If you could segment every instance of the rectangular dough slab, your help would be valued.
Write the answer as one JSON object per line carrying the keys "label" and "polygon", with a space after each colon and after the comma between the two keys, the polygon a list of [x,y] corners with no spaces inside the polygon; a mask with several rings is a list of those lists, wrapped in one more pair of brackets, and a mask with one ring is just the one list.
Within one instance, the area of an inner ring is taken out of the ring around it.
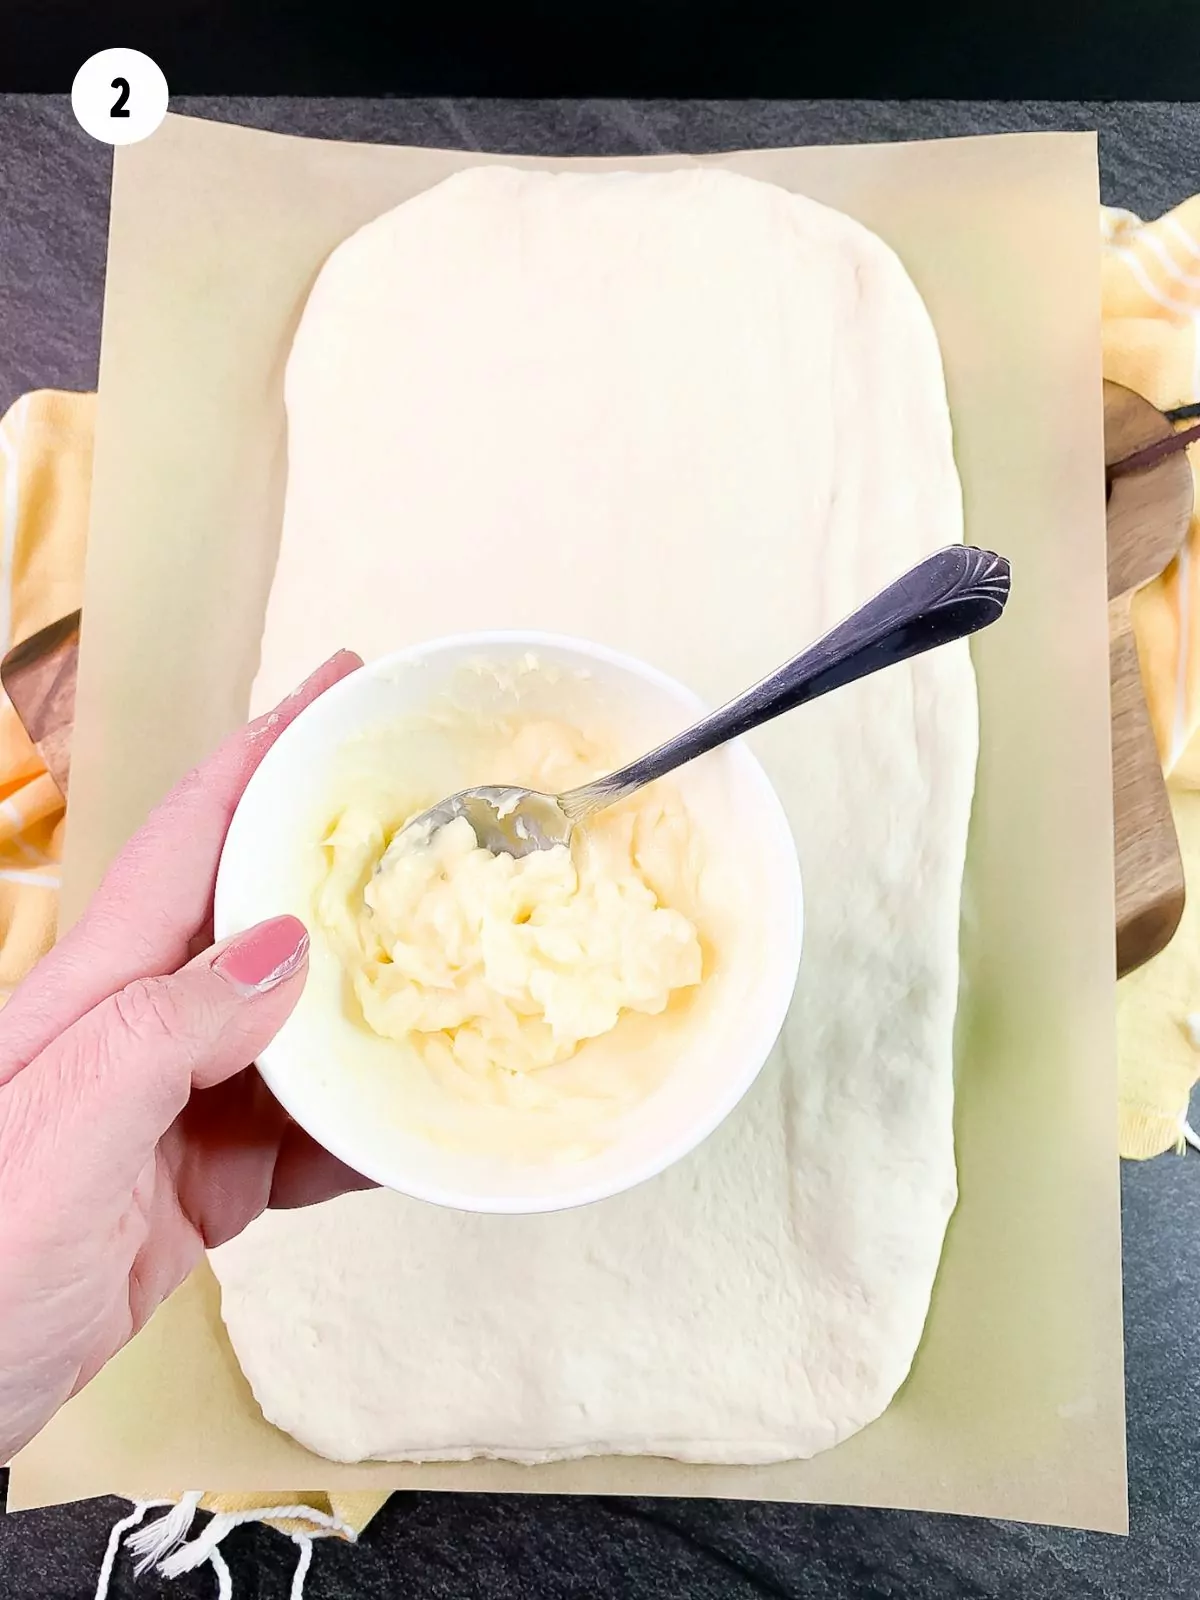
{"label": "rectangular dough slab", "polygon": [[[719,172],[547,176],[496,166],[462,174],[366,227],[331,257],[311,294],[288,365],[289,488],[253,709],[265,709],[339,642],[372,656],[442,632],[527,626],[574,634],[638,655],[701,689],[712,704],[766,673],[924,555],[961,537],[962,514],[941,365],[930,317],[894,254],[853,220],[774,186]],[[527,1218],[462,1216],[388,1194],[348,1197],[310,1215],[269,1213],[213,1257],[233,1347],[268,1419],[335,1460],[500,1457],[532,1462],[608,1452],[749,1463],[813,1455],[876,1418],[904,1379],[921,1333],[955,1187],[951,1112],[961,884],[978,742],[974,679],[965,644],[876,676],[771,725],[755,741],[788,811],[806,883],[805,955],[779,1049],[748,1098],[698,1152],[634,1192],[566,1215]]]}

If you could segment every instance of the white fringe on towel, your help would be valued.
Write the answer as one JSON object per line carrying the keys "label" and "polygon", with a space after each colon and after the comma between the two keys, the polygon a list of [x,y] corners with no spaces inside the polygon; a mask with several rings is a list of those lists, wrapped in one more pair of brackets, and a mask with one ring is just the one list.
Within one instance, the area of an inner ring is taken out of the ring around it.
{"label": "white fringe on towel", "polygon": [[[312,1561],[314,1538],[340,1534],[353,1543],[357,1537],[356,1531],[337,1517],[303,1505],[284,1505],[214,1515],[198,1536],[186,1543],[205,1491],[190,1491],[176,1503],[165,1501],[136,1502],[133,1511],[112,1528],[94,1599],[107,1600],[112,1574],[122,1539],[135,1528],[140,1529],[128,1539],[129,1552],[137,1558],[135,1571],[138,1576],[153,1565],[163,1577],[172,1579],[207,1562],[213,1567],[218,1586],[216,1600],[233,1600],[232,1577],[218,1546],[228,1533],[241,1524],[274,1520],[299,1520],[314,1526],[314,1531],[291,1534],[300,1552],[292,1583],[290,1600],[303,1600],[304,1583]],[[144,1527],[139,1527],[149,1509],[169,1507],[167,1515]]]}
{"label": "white fringe on towel", "polygon": [[98,1579],[95,1600],[107,1600],[113,1570],[122,1539],[125,1534],[140,1524],[149,1510],[172,1503],[165,1501],[135,1502],[133,1511],[115,1524],[111,1531]]}

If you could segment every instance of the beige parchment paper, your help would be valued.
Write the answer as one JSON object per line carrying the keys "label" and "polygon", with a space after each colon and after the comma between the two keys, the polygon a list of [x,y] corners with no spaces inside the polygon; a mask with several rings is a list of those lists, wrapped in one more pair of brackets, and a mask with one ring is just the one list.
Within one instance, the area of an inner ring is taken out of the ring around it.
{"label": "beige parchment paper", "polygon": [[[977,642],[983,742],[963,915],[964,989],[957,1054],[960,1191],[924,1339],[910,1379],[881,1421],[812,1461],[748,1469],[607,1458],[533,1468],[496,1464],[338,1466],[315,1458],[263,1422],[223,1337],[212,1276],[200,1270],[139,1337],[15,1462],[9,1504],[18,1508],[111,1492],[138,1497],[194,1485],[212,1490],[401,1487],[753,1497],[922,1508],[1123,1530],[1126,1520],[1115,1083],[1112,846],[1101,420],[1096,149],[1092,135],[1019,135],[918,144],[763,151],[704,159],[805,193],[856,216],[896,248],[928,303],[942,343],[970,538],[1012,558],[1015,590],[1006,623]],[[95,479],[64,900],[67,920],[77,915],[112,855],[170,784],[245,716],[278,534],[284,466],[283,366],[302,302],[325,255],[361,223],[484,155],[302,140],[171,116],[149,141],[117,151],[105,307]],[[693,157],[519,164],[670,167]],[[424,635],[417,615],[398,621],[397,646]],[[730,636],[753,632],[753,618],[727,618]],[[728,670],[702,693],[742,681]]]}

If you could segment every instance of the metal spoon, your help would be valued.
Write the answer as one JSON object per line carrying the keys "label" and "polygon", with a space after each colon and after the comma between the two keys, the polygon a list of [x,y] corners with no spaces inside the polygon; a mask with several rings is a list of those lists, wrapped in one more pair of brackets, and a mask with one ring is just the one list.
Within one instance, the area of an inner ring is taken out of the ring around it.
{"label": "metal spoon", "polygon": [[465,790],[442,801],[410,822],[392,841],[379,864],[379,871],[397,851],[418,845],[447,823],[464,816],[484,849],[517,857],[569,843],[573,830],[588,817],[698,757],[800,705],[882,669],[977,632],[1000,618],[1010,591],[1010,565],[1004,557],[973,547],[958,544],[941,550],[918,564],[792,660],[733,700],[622,769],[557,796],[518,787],[490,786]]}

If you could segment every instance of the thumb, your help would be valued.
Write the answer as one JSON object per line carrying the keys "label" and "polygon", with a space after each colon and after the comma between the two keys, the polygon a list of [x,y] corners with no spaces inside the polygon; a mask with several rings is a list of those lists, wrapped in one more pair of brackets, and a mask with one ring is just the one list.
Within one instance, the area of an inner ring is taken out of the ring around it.
{"label": "thumb", "polygon": [[64,1043],[80,1028],[85,1048],[90,1037],[132,1092],[137,1076],[178,1078],[182,1090],[210,1088],[248,1066],[273,1038],[298,1002],[307,970],[309,939],[304,925],[295,917],[285,916],[266,921],[202,953],[173,975],[136,980],[99,1005],[64,1036]]}
{"label": "thumb", "polygon": [[39,1110],[40,1128],[65,1150],[88,1150],[89,1158],[124,1168],[128,1161],[143,1162],[187,1103],[191,1090],[212,1087],[247,1067],[278,1032],[298,1001],[307,971],[308,935],[301,921],[288,915],[265,922],[203,953],[173,975],[136,980],[91,1010],[42,1052],[10,1088],[21,1088]]}

